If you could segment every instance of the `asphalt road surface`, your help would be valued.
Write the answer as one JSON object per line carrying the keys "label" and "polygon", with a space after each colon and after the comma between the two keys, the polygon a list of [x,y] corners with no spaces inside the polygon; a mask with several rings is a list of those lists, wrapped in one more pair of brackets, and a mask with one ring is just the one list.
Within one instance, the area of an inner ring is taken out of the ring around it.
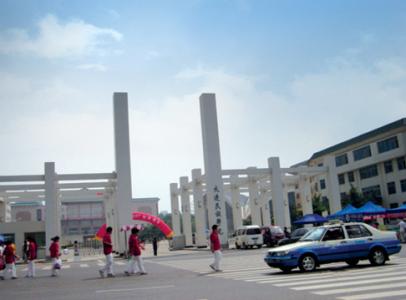
{"label": "asphalt road surface", "polygon": [[26,265],[17,266],[19,279],[0,281],[0,299],[7,299],[166,299],[182,300],[269,299],[293,300],[308,299],[326,299],[359,300],[366,299],[391,300],[406,299],[406,252],[403,248],[401,253],[393,257],[384,267],[371,267],[366,260],[356,267],[349,267],[344,263],[325,265],[315,272],[305,274],[295,271],[290,274],[283,274],[278,270],[267,267],[263,261],[265,250],[230,250],[224,252],[222,273],[213,273],[208,265],[212,262],[212,256],[207,251],[198,251],[188,254],[144,259],[148,275],[125,277],[126,260],[116,259],[114,266],[116,278],[99,278],[98,271],[104,263],[100,260],[65,263],[58,278],[50,277],[50,264],[37,264],[37,277],[33,279],[24,278]]}

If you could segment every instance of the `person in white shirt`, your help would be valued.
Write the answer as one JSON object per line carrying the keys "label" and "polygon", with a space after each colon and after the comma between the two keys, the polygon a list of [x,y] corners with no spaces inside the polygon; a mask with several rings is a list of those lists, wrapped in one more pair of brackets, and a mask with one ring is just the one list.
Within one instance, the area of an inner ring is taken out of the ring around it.
{"label": "person in white shirt", "polygon": [[405,243],[406,241],[406,223],[404,219],[400,221],[399,224],[400,241],[403,243]]}

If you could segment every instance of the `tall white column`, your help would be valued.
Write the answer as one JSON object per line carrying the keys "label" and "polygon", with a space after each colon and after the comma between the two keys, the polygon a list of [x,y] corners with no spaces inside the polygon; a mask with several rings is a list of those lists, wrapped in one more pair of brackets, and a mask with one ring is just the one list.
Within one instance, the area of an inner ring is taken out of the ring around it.
{"label": "tall white column", "polygon": [[289,222],[286,218],[285,208],[285,204],[283,192],[283,188],[279,158],[277,157],[270,157],[268,160],[268,166],[270,170],[271,176],[271,189],[272,201],[274,217],[275,225],[284,227],[288,227]]}
{"label": "tall white column", "polygon": [[180,236],[181,234],[180,221],[179,202],[179,198],[178,185],[177,183],[171,183],[170,186],[171,207],[172,211],[172,229],[174,233],[174,236]]}
{"label": "tall white column", "polygon": [[[114,217],[115,217],[119,227],[125,225],[129,225],[133,223],[132,217],[131,204],[132,195],[131,176],[130,142],[129,137],[129,126],[128,103],[128,98],[127,93],[114,93],[113,97],[114,107],[114,125],[115,147],[115,158],[117,175],[115,213]],[[122,253],[125,249],[125,245],[124,234],[118,234],[118,245],[114,245],[115,249]],[[114,228],[113,231],[119,232],[119,228]]]}
{"label": "tall white column", "polygon": [[288,193],[288,188],[287,186],[283,184],[283,193],[284,211],[285,225],[287,228],[291,228],[290,208],[289,204]]}
{"label": "tall white column", "polygon": [[207,247],[206,232],[206,227],[207,229],[206,223],[205,212],[203,200],[202,174],[201,169],[192,169],[192,176],[193,186],[192,184],[193,192],[194,207],[195,219],[195,226],[196,228],[195,237],[196,247]]}
{"label": "tall white column", "polygon": [[312,214],[313,214],[313,209],[311,195],[311,189],[309,177],[304,175],[300,175],[299,178],[299,184],[300,198],[302,207],[303,215]]}
{"label": "tall white column", "polygon": [[271,213],[270,211],[271,209],[269,205],[270,195],[271,194],[270,191],[265,190],[261,190],[260,193],[261,212],[262,214],[262,226],[266,226],[271,225]]}
{"label": "tall white column", "polygon": [[206,192],[208,213],[209,227],[216,223],[219,226],[221,243],[226,246],[228,243],[227,220],[221,170],[221,163],[218,128],[217,115],[215,94],[202,94],[200,97],[200,107],[202,131],[203,147],[206,182]]}
{"label": "tall white column", "polygon": [[49,248],[51,242],[50,239],[55,236],[61,236],[61,226],[60,201],[57,187],[58,185],[57,176],[55,172],[55,162],[45,162],[44,166],[45,172],[45,197],[44,199],[46,207],[45,214],[45,229],[46,249],[50,249]]}
{"label": "tall white column", "polygon": [[[255,177],[250,175],[248,177],[249,203],[251,214],[252,225],[261,225],[260,203],[259,196],[258,187],[258,183]],[[257,168],[248,168],[248,170],[254,170]]]}
{"label": "tall white column", "polygon": [[184,176],[185,177],[180,177],[180,193],[182,209],[182,217],[183,233],[185,236],[185,242],[186,246],[193,246],[192,229],[191,218],[190,199],[190,195],[188,189],[188,177]]}
{"label": "tall white column", "polygon": [[238,228],[242,226],[242,215],[240,201],[240,192],[239,187],[237,181],[239,176],[233,175],[231,177],[231,182],[230,186],[231,190],[232,209],[233,213],[233,219],[234,231]]}
{"label": "tall white column", "polygon": [[339,184],[338,179],[338,175],[336,171],[335,160],[333,156],[328,156],[325,160],[325,164],[328,168],[327,177],[327,185],[329,197],[327,198],[329,199],[330,213],[332,214],[342,209],[340,195]]}

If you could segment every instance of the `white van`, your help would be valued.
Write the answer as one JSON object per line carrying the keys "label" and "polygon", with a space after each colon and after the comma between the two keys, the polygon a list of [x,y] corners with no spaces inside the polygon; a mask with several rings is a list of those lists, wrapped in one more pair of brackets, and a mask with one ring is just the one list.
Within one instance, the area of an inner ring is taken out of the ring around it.
{"label": "white van", "polygon": [[242,249],[252,248],[255,246],[259,248],[261,248],[263,244],[263,238],[260,227],[257,225],[248,225],[250,226],[245,226],[238,228],[232,236],[232,240],[234,244],[237,249],[244,248]]}

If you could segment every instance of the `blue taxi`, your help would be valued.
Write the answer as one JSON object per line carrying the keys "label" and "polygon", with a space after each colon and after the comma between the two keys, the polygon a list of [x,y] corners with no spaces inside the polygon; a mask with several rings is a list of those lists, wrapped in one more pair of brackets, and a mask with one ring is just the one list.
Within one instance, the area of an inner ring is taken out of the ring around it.
{"label": "blue taxi", "polygon": [[339,224],[331,224],[315,228],[306,234],[296,243],[279,247],[269,250],[264,260],[270,267],[279,268],[284,272],[288,272],[297,267],[302,271],[312,271],[322,264],[342,261],[354,267],[361,260],[368,259],[372,265],[383,265],[388,260],[390,255],[400,252],[401,246],[395,232],[380,231],[364,223],[341,223]]}

